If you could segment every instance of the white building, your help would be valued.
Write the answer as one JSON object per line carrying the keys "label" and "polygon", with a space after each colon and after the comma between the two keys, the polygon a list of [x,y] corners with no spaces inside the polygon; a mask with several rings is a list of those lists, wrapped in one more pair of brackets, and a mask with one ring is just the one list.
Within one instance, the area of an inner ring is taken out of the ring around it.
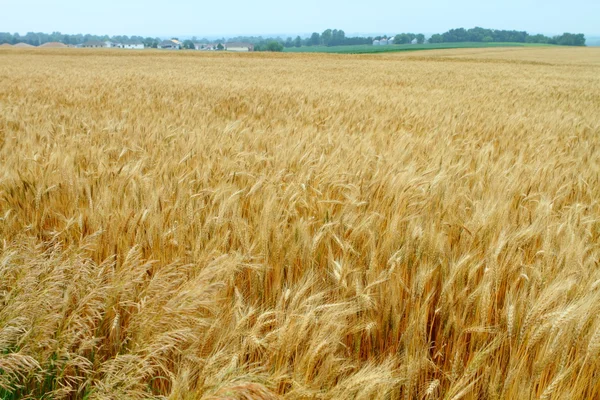
{"label": "white building", "polygon": [[215,49],[216,45],[210,44],[195,43],[194,45],[196,50],[209,51],[211,51]]}
{"label": "white building", "polygon": [[380,41],[378,40],[374,40],[373,42],[373,46],[378,46],[380,45]]}
{"label": "white building", "polygon": [[[111,47],[112,45],[112,43],[110,42],[98,41],[88,41],[84,43],[83,42],[82,47],[87,48],[100,48]],[[110,45],[110,46],[108,45],[109,43]]]}
{"label": "white building", "polygon": [[144,49],[144,47],[143,43],[139,42],[130,42],[132,43],[127,43],[122,45],[122,48],[129,49]]}
{"label": "white building", "polygon": [[179,42],[181,41],[174,39],[170,39],[172,40],[166,40],[162,41],[159,45],[159,48],[164,49],[176,49],[178,50],[182,48],[182,42]]}
{"label": "white building", "polygon": [[232,42],[230,43],[226,43],[225,46],[225,50],[229,51],[242,52],[250,52],[254,51],[254,47],[253,45],[249,43]]}

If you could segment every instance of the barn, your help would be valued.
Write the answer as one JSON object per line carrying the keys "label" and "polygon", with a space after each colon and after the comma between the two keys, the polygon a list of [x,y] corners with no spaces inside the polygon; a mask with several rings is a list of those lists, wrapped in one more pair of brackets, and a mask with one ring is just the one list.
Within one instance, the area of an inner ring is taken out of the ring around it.
{"label": "barn", "polygon": [[181,41],[174,39],[170,39],[172,40],[166,40],[162,41],[159,45],[159,48],[164,49],[181,49],[182,45]]}
{"label": "barn", "polygon": [[98,41],[91,40],[93,41],[88,41],[82,44],[82,47],[87,48],[100,48],[111,47],[112,45],[112,43],[110,42]]}
{"label": "barn", "polygon": [[254,45],[250,43],[235,42],[225,43],[225,48],[227,51],[242,52],[250,52],[254,51]]}

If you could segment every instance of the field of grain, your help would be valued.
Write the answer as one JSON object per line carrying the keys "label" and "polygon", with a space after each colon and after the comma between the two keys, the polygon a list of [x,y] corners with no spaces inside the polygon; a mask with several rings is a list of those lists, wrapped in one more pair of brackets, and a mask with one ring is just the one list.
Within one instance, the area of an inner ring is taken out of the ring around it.
{"label": "field of grain", "polygon": [[592,399],[600,396],[600,49],[518,48],[430,51],[419,55],[225,54],[95,50],[0,50],[0,399],[105,399],[165,398],[182,399]]}

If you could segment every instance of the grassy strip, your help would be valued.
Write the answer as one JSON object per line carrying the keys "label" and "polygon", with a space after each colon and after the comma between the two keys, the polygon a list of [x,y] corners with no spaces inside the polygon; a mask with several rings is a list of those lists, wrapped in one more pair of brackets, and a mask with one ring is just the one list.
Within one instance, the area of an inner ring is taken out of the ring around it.
{"label": "grassy strip", "polygon": [[299,52],[322,53],[355,54],[381,53],[411,51],[443,49],[470,48],[510,47],[548,46],[543,44],[515,43],[492,43],[470,42],[461,42],[459,43],[441,43],[437,44],[403,45],[392,45],[382,46],[364,45],[342,46],[334,46],[330,47],[324,46],[306,46],[298,48],[286,48],[284,52]]}

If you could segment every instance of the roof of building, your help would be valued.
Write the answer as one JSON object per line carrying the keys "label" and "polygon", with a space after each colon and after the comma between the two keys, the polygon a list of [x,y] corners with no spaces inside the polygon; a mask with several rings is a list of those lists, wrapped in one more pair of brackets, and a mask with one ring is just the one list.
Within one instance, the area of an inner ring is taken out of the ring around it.
{"label": "roof of building", "polygon": [[107,42],[103,41],[91,40],[93,41],[88,41],[84,43],[83,42],[83,46],[105,46]]}
{"label": "roof of building", "polygon": [[18,43],[13,46],[16,47],[28,48],[35,47],[29,44],[25,43],[20,42],[22,43]]}
{"label": "roof of building", "polygon": [[39,46],[39,47],[50,48],[64,48],[68,47],[68,46],[62,43],[58,42],[48,42]]}
{"label": "roof of building", "polygon": [[180,42],[176,40],[164,40],[159,44],[162,45],[181,45],[181,42]]}
{"label": "roof of building", "polygon": [[229,42],[231,43],[226,43],[225,46],[230,47],[253,47],[254,45],[250,43],[238,42]]}
{"label": "roof of building", "polygon": [[5,44],[1,44],[0,47],[13,47],[12,45],[8,43],[3,43]]}

